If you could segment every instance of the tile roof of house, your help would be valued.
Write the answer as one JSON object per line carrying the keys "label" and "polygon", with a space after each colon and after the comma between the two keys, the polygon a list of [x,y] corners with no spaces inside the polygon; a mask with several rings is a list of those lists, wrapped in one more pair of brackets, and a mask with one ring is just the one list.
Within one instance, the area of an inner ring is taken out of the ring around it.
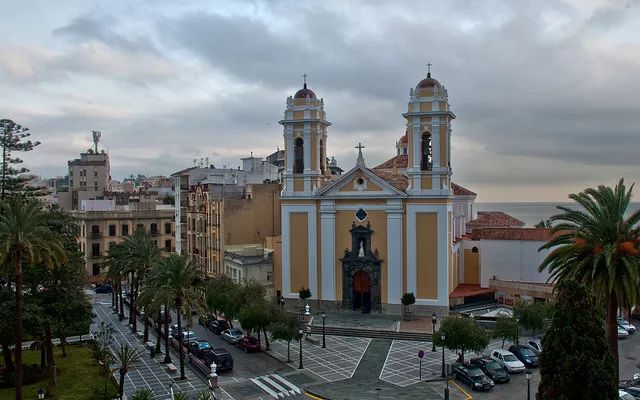
{"label": "tile roof of house", "polygon": [[404,175],[400,173],[394,174],[392,170],[376,169],[370,169],[370,171],[396,188],[400,190],[405,191],[408,186],[408,178]]}
{"label": "tile roof of house", "polygon": [[477,213],[477,218],[469,222],[468,226],[472,228],[505,227],[510,227],[514,228],[523,227],[526,223],[500,211],[485,211]]}
{"label": "tile roof of house", "polygon": [[387,160],[372,169],[392,169],[394,166],[394,161],[397,168],[402,169],[406,169],[408,166],[408,155],[398,155],[388,160]]}
{"label": "tile roof of house", "polygon": [[451,182],[451,187],[454,194],[454,195],[461,196],[475,196],[478,195],[474,192],[466,188],[455,183]]}
{"label": "tile roof of house", "polygon": [[473,229],[473,235],[476,240],[514,240],[537,241],[549,241],[553,236],[551,229],[545,228],[485,228],[481,229]]}

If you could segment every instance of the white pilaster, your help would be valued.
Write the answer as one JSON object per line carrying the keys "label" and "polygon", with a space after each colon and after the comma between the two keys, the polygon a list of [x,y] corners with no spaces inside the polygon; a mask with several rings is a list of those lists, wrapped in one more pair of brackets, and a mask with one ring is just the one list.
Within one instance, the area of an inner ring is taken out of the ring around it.
{"label": "white pilaster", "polygon": [[336,301],[335,278],[335,201],[331,200],[325,200],[321,202],[320,209],[321,231],[322,259],[321,269],[322,277],[322,300]]}
{"label": "white pilaster", "polygon": [[402,233],[403,229],[402,222],[402,200],[398,199],[387,200],[387,268],[387,303],[392,304],[399,304],[402,296],[402,267],[403,263],[402,240]]}

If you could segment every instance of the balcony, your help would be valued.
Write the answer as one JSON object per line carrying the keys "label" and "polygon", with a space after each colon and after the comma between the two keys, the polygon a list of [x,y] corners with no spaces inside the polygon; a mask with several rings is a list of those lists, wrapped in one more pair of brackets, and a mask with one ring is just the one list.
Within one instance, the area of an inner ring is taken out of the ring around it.
{"label": "balcony", "polygon": [[150,230],[150,235],[152,236],[156,236],[160,235],[160,231],[156,230],[152,230],[151,232]]}
{"label": "balcony", "polygon": [[94,239],[100,239],[101,237],[101,232],[97,231],[91,231],[93,232],[89,233],[89,238]]}
{"label": "balcony", "polygon": [[98,258],[102,256],[100,252],[92,252],[91,255],[92,258]]}

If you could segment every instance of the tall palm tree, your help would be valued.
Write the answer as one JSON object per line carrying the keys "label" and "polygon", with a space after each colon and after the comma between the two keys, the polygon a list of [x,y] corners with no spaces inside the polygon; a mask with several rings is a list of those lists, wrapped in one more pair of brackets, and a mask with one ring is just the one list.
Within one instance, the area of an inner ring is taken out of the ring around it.
{"label": "tall palm tree", "polygon": [[137,364],[141,357],[139,353],[128,345],[122,344],[119,349],[114,352],[113,359],[120,376],[119,385],[119,396],[122,400],[124,393],[124,380],[126,375],[130,369],[134,368]]}
{"label": "tall palm tree", "polygon": [[129,271],[131,275],[130,321],[133,333],[137,331],[137,317],[136,319],[138,305],[137,299],[142,284],[148,271],[160,262],[161,258],[160,250],[150,235],[139,229],[129,238],[125,242],[128,254]]}
{"label": "tall palm tree", "polygon": [[122,305],[122,281],[126,275],[126,271],[128,267],[127,254],[127,250],[123,243],[111,245],[105,258],[105,262],[108,267],[106,275],[108,279],[112,282],[113,292],[114,295],[112,301],[116,312],[120,314],[120,320],[124,319]]}
{"label": "tall palm tree", "polygon": [[159,350],[160,332],[160,317],[164,309],[164,317],[163,321],[164,327],[164,333],[165,355],[163,363],[167,364],[172,362],[170,355],[169,338],[169,325],[170,309],[169,305],[171,301],[163,288],[164,282],[162,274],[162,264],[160,264],[150,270],[147,276],[145,284],[145,288],[139,300],[140,304],[147,305],[154,309],[159,309],[158,314],[158,340],[156,344],[156,349]]}
{"label": "tall palm tree", "polygon": [[540,249],[552,250],[540,267],[540,272],[548,268],[552,282],[574,279],[592,288],[606,306],[606,332],[618,377],[617,314],[619,307],[629,307],[635,305],[638,298],[638,286],[640,282],[640,254],[638,237],[640,233],[640,210],[626,217],[632,194],[633,185],[627,190],[622,179],[614,188],[601,186],[596,189],[590,188],[580,193],[568,196],[580,206],[579,210],[566,207],[558,207],[563,213],[551,217],[555,236]]}
{"label": "tall palm tree", "polygon": [[39,201],[16,195],[0,202],[0,264],[11,263],[15,272],[14,283],[16,292],[15,311],[15,368],[16,400],[22,400],[22,269],[24,265],[31,265],[41,262],[48,266],[52,266],[65,258],[65,251],[59,236],[49,228],[52,218],[52,214],[45,210]]}
{"label": "tall palm tree", "polygon": [[181,379],[185,379],[184,366],[184,346],[182,332],[182,313],[190,315],[191,309],[194,308],[200,310],[204,309],[204,305],[202,295],[199,289],[202,281],[201,273],[201,269],[187,257],[175,254],[173,254],[164,259],[161,265],[154,269],[153,283],[159,292],[158,295],[163,296],[167,304],[173,304],[175,308],[177,317],[180,364]]}

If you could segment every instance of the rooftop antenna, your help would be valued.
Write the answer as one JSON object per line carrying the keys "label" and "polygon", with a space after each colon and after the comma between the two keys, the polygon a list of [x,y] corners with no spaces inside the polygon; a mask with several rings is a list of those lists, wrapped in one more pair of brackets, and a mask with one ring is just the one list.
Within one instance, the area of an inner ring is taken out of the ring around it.
{"label": "rooftop antenna", "polygon": [[95,153],[97,154],[98,152],[98,144],[101,138],[101,131],[93,130],[92,133],[93,140]]}

